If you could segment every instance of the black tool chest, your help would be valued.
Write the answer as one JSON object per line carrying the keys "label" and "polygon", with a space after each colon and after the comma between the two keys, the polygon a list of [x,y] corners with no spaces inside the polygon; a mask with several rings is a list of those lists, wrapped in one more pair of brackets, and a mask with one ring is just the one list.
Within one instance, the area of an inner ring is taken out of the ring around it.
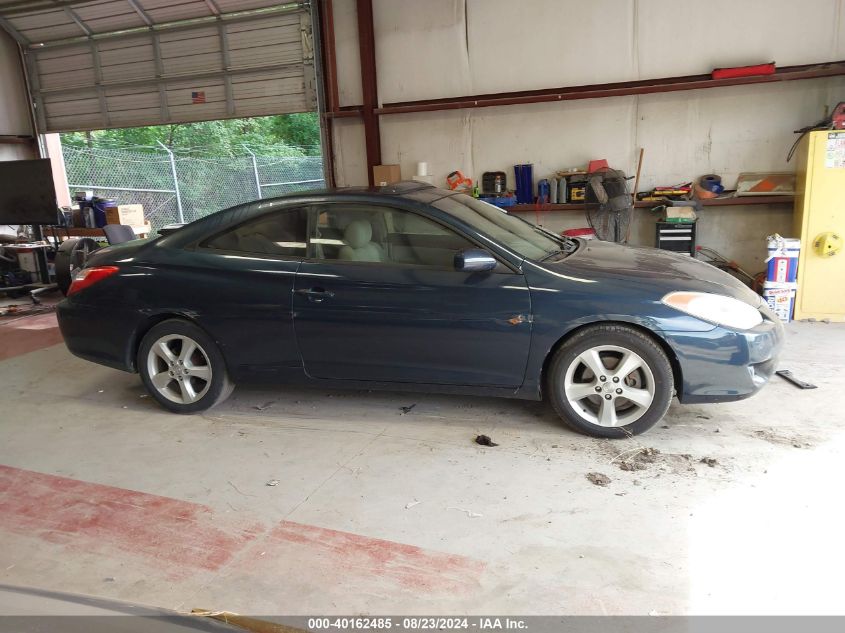
{"label": "black tool chest", "polygon": [[656,222],[656,247],[662,249],[694,256],[696,243],[695,238],[696,223]]}

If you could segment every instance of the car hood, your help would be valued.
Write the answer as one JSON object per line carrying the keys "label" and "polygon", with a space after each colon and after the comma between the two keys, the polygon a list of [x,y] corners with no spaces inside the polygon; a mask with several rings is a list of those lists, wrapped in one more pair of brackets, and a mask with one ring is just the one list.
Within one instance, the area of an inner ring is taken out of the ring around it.
{"label": "car hood", "polygon": [[579,247],[575,253],[559,261],[541,265],[558,274],[593,279],[617,280],[628,284],[634,283],[644,288],[652,288],[661,295],[671,291],[696,291],[727,295],[743,301],[755,307],[760,305],[760,297],[735,277],[711,265],[691,257],[655,248],[633,247],[596,240],[579,240]]}

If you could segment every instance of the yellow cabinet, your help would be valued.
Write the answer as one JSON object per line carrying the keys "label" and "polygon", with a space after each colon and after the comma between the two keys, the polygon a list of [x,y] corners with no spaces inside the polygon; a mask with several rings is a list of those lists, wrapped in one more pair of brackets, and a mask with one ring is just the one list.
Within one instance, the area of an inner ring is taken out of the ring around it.
{"label": "yellow cabinet", "polygon": [[802,139],[797,152],[798,163],[796,183],[795,218],[795,231],[802,241],[798,270],[798,284],[794,313],[794,319],[812,318],[845,321],[845,248],[836,249],[837,240],[845,240],[845,130],[825,130],[811,132]]}

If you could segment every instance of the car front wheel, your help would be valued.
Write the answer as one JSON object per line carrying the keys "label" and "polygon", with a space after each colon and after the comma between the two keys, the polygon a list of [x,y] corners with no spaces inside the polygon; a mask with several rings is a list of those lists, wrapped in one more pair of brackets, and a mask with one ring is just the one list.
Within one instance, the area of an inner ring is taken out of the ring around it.
{"label": "car front wheel", "polygon": [[139,348],[137,364],[143,382],[148,391],[164,408],[177,413],[187,414],[201,412],[225,400],[231,393],[233,386],[227,375],[224,359],[216,344],[203,330],[190,322],[179,319],[169,319],[154,326],[144,337]]}
{"label": "car front wheel", "polygon": [[620,325],[595,325],[580,331],[566,341],[555,353],[548,373],[546,387],[552,405],[561,418],[573,429],[592,436],[607,438],[629,437],[646,431],[663,418],[668,409],[673,391],[673,376],[671,366],[663,350],[651,337],[633,328]]}

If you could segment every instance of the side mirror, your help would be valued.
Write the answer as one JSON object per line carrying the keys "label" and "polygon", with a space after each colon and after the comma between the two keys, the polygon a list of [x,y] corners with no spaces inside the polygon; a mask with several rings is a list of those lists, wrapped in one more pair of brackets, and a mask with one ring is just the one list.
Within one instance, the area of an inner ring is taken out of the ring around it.
{"label": "side mirror", "polygon": [[487,251],[480,249],[466,249],[455,254],[454,259],[454,264],[455,270],[465,272],[481,272],[493,270],[497,264],[496,259]]}

